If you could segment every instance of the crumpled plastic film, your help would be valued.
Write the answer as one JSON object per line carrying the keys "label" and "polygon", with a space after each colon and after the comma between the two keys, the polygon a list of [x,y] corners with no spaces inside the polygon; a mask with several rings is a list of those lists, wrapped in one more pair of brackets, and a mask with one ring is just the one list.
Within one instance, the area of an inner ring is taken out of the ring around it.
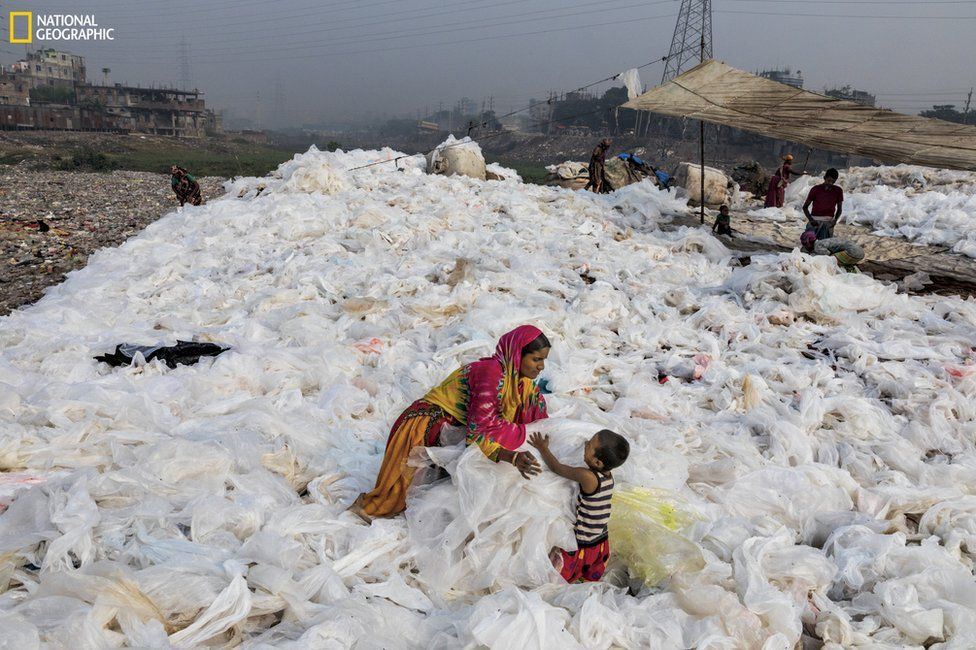
{"label": "crumpled plastic film", "polygon": [[[118,248],[102,250],[37,303],[0,319],[0,623],[19,647],[213,646],[254,648],[363,647],[453,648],[466,646],[791,648],[809,636],[832,647],[976,646],[976,599],[972,586],[976,513],[969,487],[976,483],[976,303],[947,295],[905,295],[894,285],[800,254],[755,255],[745,268],[730,264],[731,252],[704,229],[658,229],[688,208],[682,197],[641,182],[605,196],[520,183],[425,174],[426,161],[388,149],[325,152],[310,148],[264,178],[234,178],[225,197],[164,217]],[[619,485],[664,491],[697,520],[671,534],[694,546],[703,565],[648,585],[629,580],[613,530],[611,568],[601,583],[566,585],[548,560],[551,547],[573,548],[575,485],[546,470],[530,480],[460,444],[459,434],[422,454],[426,481],[410,488],[405,515],[367,525],[345,510],[376,478],[391,426],[403,409],[460,365],[491,354],[499,335],[526,321],[540,326],[553,343],[544,374],[550,418],[528,428],[550,435],[552,452],[567,465],[582,466],[584,442],[602,427],[626,436],[632,456],[613,473]],[[873,168],[846,173],[852,213],[866,214],[879,197],[920,210],[919,233],[952,219],[929,220],[943,206],[935,194],[972,196],[970,174]],[[142,345],[178,340],[218,342],[232,349],[197,365],[172,368],[155,361],[110,370],[90,357],[123,341]]]}
{"label": "crumpled plastic film", "polygon": [[612,553],[627,565],[631,575],[638,577],[648,586],[655,586],[664,579],[680,572],[700,570],[704,565],[704,560],[698,547],[679,533],[697,519],[694,514],[682,508],[682,503],[667,491],[635,487],[622,489],[617,487],[612,497],[612,509],[609,525]]}
{"label": "crumpled plastic film", "polygon": [[570,547],[574,542],[572,533],[571,488],[566,481],[549,473],[526,482],[513,466],[492,464],[475,446],[460,453],[463,447],[431,450],[434,458],[451,472],[453,479],[422,488],[409,500],[406,514],[418,569],[417,580],[444,598],[472,592],[478,593],[512,584],[538,586],[559,579],[549,559],[549,551],[554,546]]}

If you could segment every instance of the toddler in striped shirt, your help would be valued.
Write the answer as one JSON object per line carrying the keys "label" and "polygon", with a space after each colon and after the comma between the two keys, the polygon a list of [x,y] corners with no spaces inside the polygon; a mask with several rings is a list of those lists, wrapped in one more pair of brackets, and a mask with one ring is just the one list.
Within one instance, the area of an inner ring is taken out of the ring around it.
{"label": "toddler in striped shirt", "polygon": [[549,436],[533,433],[529,439],[529,444],[537,449],[548,468],[560,476],[578,483],[579,489],[574,529],[578,549],[571,552],[556,548],[552,554],[553,564],[568,583],[599,581],[603,576],[610,553],[607,527],[611,510],[611,499],[614,483],[611,471],[624,463],[629,455],[629,444],[625,438],[610,430],[604,429],[594,434],[586,443],[584,449],[584,462],[587,467],[572,467],[559,462],[549,449]]}

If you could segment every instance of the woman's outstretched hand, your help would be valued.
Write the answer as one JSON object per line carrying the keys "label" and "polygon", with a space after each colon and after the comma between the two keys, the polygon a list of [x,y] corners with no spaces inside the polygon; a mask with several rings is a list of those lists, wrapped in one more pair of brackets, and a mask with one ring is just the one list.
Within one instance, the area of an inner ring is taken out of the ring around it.
{"label": "woman's outstretched hand", "polygon": [[539,463],[531,452],[522,451],[515,454],[514,461],[514,465],[525,479],[530,479],[541,471],[541,467]]}

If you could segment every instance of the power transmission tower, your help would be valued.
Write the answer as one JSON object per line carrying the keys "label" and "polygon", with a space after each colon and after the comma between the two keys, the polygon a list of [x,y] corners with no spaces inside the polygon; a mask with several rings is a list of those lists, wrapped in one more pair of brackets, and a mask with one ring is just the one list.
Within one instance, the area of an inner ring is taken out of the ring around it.
{"label": "power transmission tower", "polygon": [[185,35],[181,36],[180,55],[180,69],[182,90],[188,90],[190,85],[190,65],[188,47]]}
{"label": "power transmission tower", "polygon": [[[712,15],[711,0],[682,0],[682,2],[662,80],[662,84],[676,77],[686,70],[712,57]],[[705,221],[705,138],[704,121],[700,121],[700,220],[703,225]]]}
{"label": "power transmission tower", "polygon": [[669,81],[686,70],[703,61],[712,58],[712,0],[682,0],[681,6],[663,76],[662,83]]}
{"label": "power transmission tower", "polygon": [[261,92],[258,90],[255,95],[254,108],[254,117],[255,129],[260,129],[263,127],[264,117],[262,107]]}
{"label": "power transmission tower", "polygon": [[285,92],[281,80],[280,71],[275,77],[274,94],[275,120],[275,124],[279,125],[284,125],[288,122],[285,118],[286,104]]}
{"label": "power transmission tower", "polygon": [[548,103],[548,108],[546,126],[546,133],[548,136],[551,132],[557,97],[555,92],[550,91],[547,103]]}

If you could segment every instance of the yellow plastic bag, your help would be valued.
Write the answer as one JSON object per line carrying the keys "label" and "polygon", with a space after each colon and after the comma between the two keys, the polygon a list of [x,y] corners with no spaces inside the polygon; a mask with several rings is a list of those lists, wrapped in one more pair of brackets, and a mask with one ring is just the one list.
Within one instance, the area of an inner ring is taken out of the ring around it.
{"label": "yellow plastic bag", "polygon": [[698,546],[678,533],[699,518],[681,507],[681,502],[674,494],[666,490],[635,487],[615,492],[612,497],[612,507],[609,530],[612,553],[626,563],[632,576],[639,577],[648,586],[653,586],[678,572],[697,571],[704,567],[704,559]]}

